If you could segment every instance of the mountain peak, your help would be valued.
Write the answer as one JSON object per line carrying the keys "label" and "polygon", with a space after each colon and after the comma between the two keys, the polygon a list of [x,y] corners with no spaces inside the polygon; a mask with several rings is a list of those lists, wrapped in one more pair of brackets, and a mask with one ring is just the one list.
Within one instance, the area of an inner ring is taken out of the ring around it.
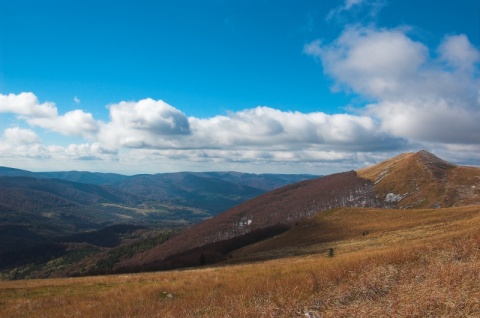
{"label": "mountain peak", "polygon": [[[360,176],[375,182],[376,184],[385,178],[385,176],[394,171],[398,173],[403,173],[408,174],[408,171],[412,171],[412,169],[421,169],[427,172],[437,179],[441,179],[445,177],[446,171],[457,166],[444,160],[425,150],[422,150],[415,153],[404,153],[375,165],[359,170],[358,172]],[[413,172],[418,174],[418,170]]]}
{"label": "mountain peak", "polygon": [[428,162],[440,165],[444,165],[449,167],[453,167],[457,166],[453,164],[440,158],[429,152],[425,150],[420,150],[414,154],[415,156],[416,157],[424,161],[424,162]]}
{"label": "mountain peak", "polygon": [[[459,167],[440,158],[424,150],[413,153],[405,153],[370,167],[358,171],[359,176],[373,181],[375,189],[380,197],[389,202],[394,203],[396,207],[404,208],[421,207],[432,207],[453,206],[475,197],[471,189],[475,189],[477,181],[475,175],[478,175],[478,168],[473,168]],[[459,194],[460,189],[458,184],[464,183],[467,179],[471,179],[466,187],[464,192],[469,194],[465,196]],[[461,181],[460,178],[466,179]]]}
{"label": "mountain peak", "polygon": [[423,163],[428,170],[432,173],[435,178],[440,179],[444,178],[447,170],[457,166],[440,158],[424,150],[422,150],[416,153],[415,152],[415,157]]}

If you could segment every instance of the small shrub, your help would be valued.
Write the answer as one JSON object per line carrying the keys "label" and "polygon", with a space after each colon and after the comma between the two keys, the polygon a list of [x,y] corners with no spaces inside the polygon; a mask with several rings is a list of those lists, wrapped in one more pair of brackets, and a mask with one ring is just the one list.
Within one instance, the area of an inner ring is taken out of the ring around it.
{"label": "small shrub", "polygon": [[334,249],[333,248],[329,248],[328,256],[331,257],[335,256],[334,255]]}

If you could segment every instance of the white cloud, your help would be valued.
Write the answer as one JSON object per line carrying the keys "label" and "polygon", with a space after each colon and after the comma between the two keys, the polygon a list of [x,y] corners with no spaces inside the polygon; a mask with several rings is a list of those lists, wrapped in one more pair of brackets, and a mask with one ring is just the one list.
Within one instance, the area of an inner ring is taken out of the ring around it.
{"label": "white cloud", "polygon": [[301,149],[305,147],[328,148],[332,149],[375,148],[380,141],[392,147],[397,146],[402,141],[384,133],[379,133],[379,124],[369,117],[343,114],[329,115],[320,112],[306,114],[298,112],[285,112],[267,107],[258,107],[205,119],[192,117],[188,118],[180,111],[164,102],[148,99],[135,102],[124,102],[109,106],[111,121],[103,125],[98,134],[98,142],[112,148],[140,148],[181,150],[190,149],[218,149],[233,150],[261,148],[263,151],[276,150],[288,151]]}
{"label": "white cloud", "polygon": [[170,147],[175,145],[177,136],[182,136],[190,134],[190,129],[188,119],[182,112],[162,101],[155,101],[151,99],[146,99],[136,102],[123,102],[111,105],[109,107],[111,121],[102,126],[98,139],[103,143],[115,147],[139,148],[146,147]]}
{"label": "white cloud", "polygon": [[364,0],[345,0],[345,2],[341,5],[331,10],[328,14],[326,18],[328,20],[330,20],[344,12],[352,9],[352,7],[357,6],[366,1]]}
{"label": "white cloud", "polygon": [[[151,172],[166,171],[178,171],[180,167],[188,166],[190,170],[203,171],[210,169],[229,171],[240,171],[260,173],[317,173],[321,170],[323,174],[349,170],[356,168],[363,167],[363,160],[367,159],[373,162],[378,153],[373,156],[369,153],[361,152],[322,151],[310,149],[291,151],[280,150],[276,151],[257,149],[232,150],[226,149],[170,149],[166,150],[140,149],[134,149],[120,157],[120,162],[135,162],[137,166],[141,166]],[[360,158],[362,162],[358,163]]]}
{"label": "white cloud", "polygon": [[359,116],[344,114],[328,115],[320,112],[306,114],[298,112],[285,112],[267,107],[259,107],[229,114],[229,116],[218,116],[208,119],[190,118],[192,133],[192,147],[214,148],[219,147],[238,149],[248,147],[252,148],[259,147],[263,149],[301,149],[307,147],[317,147],[333,149],[368,147],[378,144],[380,140],[389,141],[393,144],[398,144],[398,140],[387,135],[378,133],[379,126],[369,116]]}
{"label": "white cloud", "polygon": [[451,35],[446,37],[441,45],[440,44],[439,51],[442,59],[448,64],[458,69],[470,71],[474,69],[475,64],[480,61],[480,52],[470,43],[468,39],[465,35],[461,34],[462,35]]}
{"label": "white cloud", "polygon": [[393,135],[408,138],[414,141],[425,142],[435,142],[449,144],[478,144],[480,137],[480,131],[479,127],[480,117],[480,113],[479,109],[471,111],[466,107],[457,106],[457,104],[452,104],[441,98],[429,100],[414,100],[409,102],[397,101],[386,101],[367,106],[367,111],[373,115],[382,119],[382,129],[391,132]]}
{"label": "white cloud", "polygon": [[71,144],[64,148],[59,149],[63,154],[66,158],[70,159],[81,160],[107,160],[111,161],[116,160],[118,152],[116,150],[108,149],[95,142],[90,144],[89,143],[81,144]]}
{"label": "white cloud", "polygon": [[409,38],[400,30],[380,30],[358,27],[350,27],[344,31],[340,37],[331,44],[323,46],[321,42],[317,40],[305,46],[304,52],[321,60],[325,71],[335,78],[338,85],[343,85],[343,88],[352,89],[358,93],[372,97],[385,96],[391,93],[397,93],[403,81],[416,77],[419,66],[423,64],[428,57],[428,50],[424,45]]}
{"label": "white cloud", "polygon": [[41,139],[33,130],[16,127],[8,128],[4,130],[2,138],[0,138],[0,158],[5,159],[17,160],[23,158],[44,158],[49,155],[45,148],[43,147]]}
{"label": "white cloud", "polygon": [[479,81],[477,64],[479,56],[479,52],[464,35],[446,37],[439,48],[440,60],[432,59],[426,46],[408,37],[404,30],[365,28],[359,26],[347,28],[339,38],[332,43],[323,45],[320,41],[315,41],[305,46],[304,52],[320,59],[326,73],[336,81],[336,86],[376,101],[363,109],[364,114],[378,119],[381,124],[381,130],[402,138],[407,138],[412,142],[430,142],[455,144],[478,144],[480,133],[478,126],[480,119]]}
{"label": "white cloud", "polygon": [[4,95],[0,94],[0,112],[5,113],[11,113],[19,115],[38,117],[45,118],[53,117],[57,116],[57,109],[53,103],[48,102],[40,104],[37,98],[33,93],[29,92],[25,92],[17,95],[13,94]]}
{"label": "white cloud", "polygon": [[4,95],[0,94],[0,112],[7,113],[11,113],[19,116],[19,118],[25,120],[29,125],[43,128],[66,135],[73,136],[92,136],[98,129],[99,123],[93,118],[92,114],[80,110],[76,110],[68,112],[63,115],[59,115],[55,103],[47,102],[40,104],[37,97],[32,93],[26,92],[17,95],[13,94]]}
{"label": "white cloud", "polygon": [[45,118],[27,118],[26,120],[30,125],[44,128],[64,135],[73,136],[80,136],[89,137],[96,133],[99,128],[99,123],[93,118],[92,114],[79,110],[75,110],[65,113],[64,115]]}
{"label": "white cloud", "polygon": [[308,55],[310,55],[320,60],[323,52],[322,43],[322,41],[318,39],[304,45],[303,52]]}
{"label": "white cloud", "polygon": [[143,131],[149,131],[161,135],[180,135],[189,133],[189,127],[187,118],[182,112],[162,101],[155,101],[151,99],[146,99],[136,102],[122,102],[118,104],[109,106],[112,123],[120,125],[129,129]]}
{"label": "white cloud", "polygon": [[12,166],[17,166],[19,162],[23,162],[27,161],[32,165],[37,166],[44,161],[47,166],[52,162],[57,162],[58,166],[52,165],[50,169],[57,170],[63,167],[70,167],[70,169],[75,169],[77,163],[83,161],[95,161],[111,163],[118,159],[118,153],[116,150],[108,149],[97,143],[71,144],[66,146],[52,145],[45,145],[37,134],[32,130],[15,127],[6,129],[0,139],[0,158],[4,164],[10,162]]}
{"label": "white cloud", "polygon": [[[272,168],[277,165],[295,166],[301,163],[314,166],[329,162],[335,165],[353,161],[351,153],[382,149],[387,150],[403,146],[404,141],[389,134],[380,132],[380,124],[370,117],[363,115],[312,113],[286,112],[268,107],[258,107],[208,118],[187,118],[183,112],[164,102],[145,99],[135,102],[125,102],[109,105],[110,121],[105,123],[95,120],[92,115],[81,110],[75,110],[59,116],[56,111],[50,117],[20,116],[27,124],[70,136],[82,136],[91,142],[63,146],[52,144],[43,145],[40,139],[32,130],[13,128],[5,131],[0,147],[6,153],[1,157],[42,158],[51,161],[78,162],[113,162],[125,164],[143,162],[151,165],[158,159],[164,162],[189,164],[196,163],[203,163],[226,167],[237,164],[253,167],[268,165]],[[38,100],[33,97],[31,105],[39,105]]]}
{"label": "white cloud", "polygon": [[16,145],[20,145],[37,144],[41,143],[40,137],[33,131],[29,129],[23,129],[16,127],[14,128],[9,128],[4,131],[4,138],[6,143]]}

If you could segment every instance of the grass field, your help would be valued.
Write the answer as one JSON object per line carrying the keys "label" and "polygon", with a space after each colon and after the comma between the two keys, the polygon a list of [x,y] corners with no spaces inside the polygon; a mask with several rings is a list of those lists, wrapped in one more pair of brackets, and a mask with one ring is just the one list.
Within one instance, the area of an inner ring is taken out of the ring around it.
{"label": "grass field", "polygon": [[[304,317],[307,312],[312,317],[396,317],[400,316],[423,317],[480,317],[480,206],[465,207],[430,210],[400,210],[344,209],[334,210],[299,224],[290,231],[272,239],[234,253],[232,260],[252,258],[254,262],[180,271],[62,279],[11,281],[0,282],[0,317]],[[334,248],[334,257],[327,255],[330,248]]]}

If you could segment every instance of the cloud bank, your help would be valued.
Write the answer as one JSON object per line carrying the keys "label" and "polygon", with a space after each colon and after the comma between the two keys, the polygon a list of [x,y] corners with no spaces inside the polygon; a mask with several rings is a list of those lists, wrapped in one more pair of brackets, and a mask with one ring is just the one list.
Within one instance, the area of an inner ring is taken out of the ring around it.
{"label": "cloud bank", "polygon": [[431,57],[428,48],[421,43],[413,40],[402,30],[394,30],[357,27],[349,27],[341,36],[332,43],[324,45],[318,40],[305,46],[304,51],[320,60],[326,73],[334,79],[336,88],[350,91],[375,101],[361,109],[361,113],[376,119],[380,122],[381,131],[416,142],[429,143],[478,145],[480,140],[480,84],[478,64],[480,60],[479,52],[469,41],[465,35],[448,35],[440,44],[435,55]]}
{"label": "cloud bank", "polygon": [[[321,164],[325,162],[353,161],[356,153],[391,151],[405,146],[406,140],[381,131],[381,124],[368,115],[337,114],[330,115],[321,112],[305,113],[294,111],[281,111],[273,108],[262,106],[208,118],[187,117],[183,112],[161,100],[146,99],[134,102],[123,102],[107,106],[111,118],[106,122],[95,120],[92,114],[77,109],[59,116],[53,103],[48,104],[51,110],[46,116],[43,110],[45,103],[41,105],[31,92],[8,96],[8,102],[3,102],[3,108],[16,115],[32,128],[26,129],[15,127],[6,129],[0,143],[4,156],[22,156],[33,158],[81,160],[95,160],[139,162],[170,160],[180,160],[188,162],[268,164]],[[43,144],[34,127],[68,136],[82,136],[86,143],[63,146]],[[12,111],[26,95],[30,97],[29,112]]]}
{"label": "cloud bank", "polygon": [[[446,35],[435,50],[431,50],[424,44],[410,37],[408,28],[386,29],[356,25],[346,28],[338,38],[328,43],[316,39],[305,45],[304,53],[320,63],[325,74],[333,79],[333,92],[342,91],[367,102],[362,105],[340,114],[326,114],[322,112],[303,113],[296,111],[282,111],[265,105],[205,118],[190,117],[179,109],[161,100],[145,99],[108,105],[109,119],[105,121],[95,119],[92,114],[79,109],[60,114],[53,102],[40,102],[33,93],[0,95],[0,113],[13,114],[22,125],[5,128],[0,137],[0,159],[37,158],[59,161],[68,160],[75,162],[98,162],[112,166],[129,166],[134,173],[170,170],[221,170],[233,167],[237,170],[326,173],[359,167],[407,150],[428,149],[453,162],[476,164],[480,162],[480,84],[479,71],[480,53],[464,34]],[[81,142],[64,145],[43,139],[43,132],[78,138]],[[341,10],[348,10],[360,5],[363,1],[347,1]]]}

